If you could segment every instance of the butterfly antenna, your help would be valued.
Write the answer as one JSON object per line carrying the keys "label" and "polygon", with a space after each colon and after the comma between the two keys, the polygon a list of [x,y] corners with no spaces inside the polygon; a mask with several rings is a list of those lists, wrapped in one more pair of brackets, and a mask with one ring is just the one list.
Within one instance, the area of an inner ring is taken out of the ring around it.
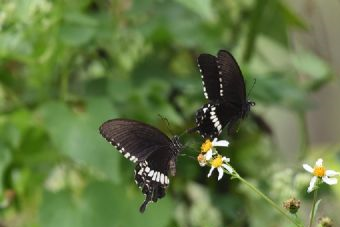
{"label": "butterfly antenna", "polygon": [[167,129],[171,135],[172,136],[174,136],[174,134],[171,129],[170,127],[170,123],[169,123],[168,119],[160,114],[158,114],[158,115],[165,124],[167,128]]}
{"label": "butterfly antenna", "polygon": [[193,160],[197,160],[196,159],[194,156],[186,154],[179,154],[179,156],[187,157]]}
{"label": "butterfly antenna", "polygon": [[248,93],[247,98],[248,100],[249,98],[249,97],[256,83],[256,78],[254,78],[253,83]]}
{"label": "butterfly antenna", "polygon": [[178,137],[181,138],[183,135],[194,132],[195,130],[196,132],[196,128],[191,128],[193,129],[188,129],[183,131]]}

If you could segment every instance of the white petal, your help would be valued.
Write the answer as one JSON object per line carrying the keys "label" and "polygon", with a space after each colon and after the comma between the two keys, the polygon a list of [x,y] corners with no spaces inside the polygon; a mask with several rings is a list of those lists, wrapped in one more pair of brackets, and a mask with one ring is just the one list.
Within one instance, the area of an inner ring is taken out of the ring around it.
{"label": "white petal", "polygon": [[228,147],[229,143],[227,140],[222,140],[218,141],[213,141],[213,146]]}
{"label": "white petal", "polygon": [[226,163],[230,162],[230,158],[226,158],[225,155],[223,158],[222,156],[222,161]]}
{"label": "white petal", "polygon": [[207,176],[208,177],[210,177],[214,169],[214,167],[211,167],[211,168]]}
{"label": "white petal", "polygon": [[326,183],[327,184],[332,185],[337,184],[337,179],[335,178],[330,178],[326,176],[324,176],[323,178],[322,176],[322,181]]}
{"label": "white petal", "polygon": [[316,166],[319,166],[317,167],[322,166],[323,162],[323,161],[320,157],[316,162]]}
{"label": "white petal", "polygon": [[213,145],[217,140],[217,138],[214,138],[212,142]]}
{"label": "white petal", "polygon": [[222,165],[228,172],[232,174],[233,172],[233,170],[229,165],[223,164]]}
{"label": "white petal", "polygon": [[205,155],[205,159],[208,160],[210,160],[212,157],[213,153],[212,149],[211,149],[207,151]]}
{"label": "white petal", "polygon": [[312,173],[313,173],[313,169],[314,170],[311,166],[307,164],[303,164],[303,167],[307,172]]}
{"label": "white petal", "polygon": [[316,182],[318,178],[316,176],[312,177],[312,178],[310,182],[310,184],[307,190],[308,193],[312,192],[314,190]]}
{"label": "white petal", "polygon": [[340,175],[340,173],[332,170],[326,170],[326,176],[331,177]]}
{"label": "white petal", "polygon": [[218,180],[220,180],[223,176],[224,171],[223,170],[221,167],[217,167],[219,168],[217,169],[219,174],[218,176]]}

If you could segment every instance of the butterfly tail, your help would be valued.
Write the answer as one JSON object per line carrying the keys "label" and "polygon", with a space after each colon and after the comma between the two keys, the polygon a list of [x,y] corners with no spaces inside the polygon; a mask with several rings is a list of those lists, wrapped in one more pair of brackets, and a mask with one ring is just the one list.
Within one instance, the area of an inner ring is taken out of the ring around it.
{"label": "butterfly tail", "polygon": [[146,198],[144,202],[142,204],[139,209],[140,213],[144,213],[145,210],[147,205],[151,200],[147,198]]}
{"label": "butterfly tail", "polygon": [[139,211],[142,213],[144,213],[145,210],[148,204],[148,203],[153,202],[157,202],[157,200],[164,197],[165,195],[165,188],[162,186],[158,184],[154,185],[152,185],[149,189],[149,190],[146,195],[146,197],[144,201],[140,207]]}

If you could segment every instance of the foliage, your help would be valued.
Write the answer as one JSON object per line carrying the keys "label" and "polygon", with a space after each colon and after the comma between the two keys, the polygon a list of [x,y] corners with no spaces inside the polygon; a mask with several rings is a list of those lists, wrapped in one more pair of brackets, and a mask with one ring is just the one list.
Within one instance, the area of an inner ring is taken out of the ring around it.
{"label": "foliage", "polygon": [[[135,1],[127,0],[105,1],[77,0],[73,1],[21,0],[0,0],[0,198],[3,207],[0,214],[0,225],[11,226],[149,226],[265,226],[285,224],[276,214],[236,182],[217,182],[213,179],[206,179],[207,172],[189,159],[179,158],[177,176],[173,179],[165,199],[151,205],[143,216],[137,212],[143,196],[133,182],[133,166],[100,137],[97,129],[101,123],[112,118],[123,117],[141,120],[166,130],[165,123],[156,115],[161,114],[167,118],[175,132],[179,134],[193,125],[193,113],[203,102],[200,76],[195,63],[197,56],[203,52],[215,54],[220,49],[229,49],[238,58],[249,88],[255,77],[257,82],[250,96],[258,105],[252,110],[261,115],[266,107],[275,106],[287,109],[298,115],[306,113],[310,106],[306,97],[330,80],[330,70],[325,62],[309,51],[296,52],[291,49],[288,34],[294,29],[306,30],[306,24],[282,1],[251,0],[233,1],[180,1]],[[275,169],[278,157],[272,140],[250,116],[241,126],[239,133],[230,139],[231,143],[228,153],[239,172],[251,179],[265,191],[270,192],[278,186],[265,180],[270,178],[270,170]],[[199,137],[193,141],[189,141],[189,146],[198,150]],[[214,218],[204,219],[204,214]],[[261,168],[265,162],[268,168]],[[192,153],[188,148],[184,153]]]}

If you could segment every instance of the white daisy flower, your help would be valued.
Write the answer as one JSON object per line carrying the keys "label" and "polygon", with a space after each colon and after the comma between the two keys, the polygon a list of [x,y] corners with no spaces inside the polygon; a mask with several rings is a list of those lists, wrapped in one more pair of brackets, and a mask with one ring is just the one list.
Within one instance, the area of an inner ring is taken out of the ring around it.
{"label": "white daisy flower", "polygon": [[233,171],[232,167],[227,164],[230,160],[229,158],[223,157],[220,155],[217,156],[217,157],[213,159],[210,163],[211,163],[211,168],[209,172],[207,177],[210,177],[214,169],[217,168],[219,174],[218,176],[218,180],[219,180],[223,177],[224,171],[225,168],[231,175],[233,172]]}
{"label": "white daisy flower", "polygon": [[310,183],[310,184],[307,190],[308,193],[312,192],[316,187],[318,180],[320,180],[325,183],[331,185],[337,184],[337,179],[335,178],[330,178],[332,177],[339,176],[340,174],[340,173],[332,170],[326,170],[326,169],[323,165],[323,161],[322,159],[318,159],[315,164],[314,168],[307,164],[303,164],[303,168],[308,172],[313,174],[314,175],[311,180]]}
{"label": "white daisy flower", "polygon": [[220,146],[221,147],[227,147],[229,144],[229,142],[225,140],[220,140],[218,141],[216,137],[213,141],[210,141],[210,139],[208,139],[202,144],[201,149],[201,154],[202,152],[205,156],[205,159],[208,160],[210,160],[212,157],[214,153],[214,149],[212,148]]}

